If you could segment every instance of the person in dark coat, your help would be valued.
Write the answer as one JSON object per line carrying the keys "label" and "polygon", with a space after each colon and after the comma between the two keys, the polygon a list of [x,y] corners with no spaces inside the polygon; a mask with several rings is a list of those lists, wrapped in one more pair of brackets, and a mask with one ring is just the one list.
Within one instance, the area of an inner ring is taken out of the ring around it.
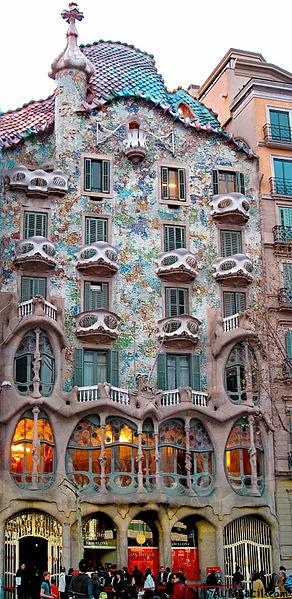
{"label": "person in dark coat", "polygon": [[132,576],[135,578],[136,584],[138,588],[142,588],[143,587],[144,579],[142,572],[139,570],[137,565],[134,565]]}
{"label": "person in dark coat", "polygon": [[173,583],[174,581],[173,589],[172,587],[171,599],[183,599],[185,598],[186,590],[186,586],[184,580],[184,575],[180,572],[174,574]]}
{"label": "person in dark coat", "polygon": [[208,586],[213,587],[218,585],[218,583],[215,572],[216,571],[212,570],[211,571],[208,575],[205,582],[206,586]]}
{"label": "person in dark coat", "polygon": [[28,575],[25,562],[24,564],[23,562],[18,569],[15,576],[15,582],[17,590],[17,593],[18,599],[26,599],[26,597],[28,593],[28,587],[29,583],[28,579]]}

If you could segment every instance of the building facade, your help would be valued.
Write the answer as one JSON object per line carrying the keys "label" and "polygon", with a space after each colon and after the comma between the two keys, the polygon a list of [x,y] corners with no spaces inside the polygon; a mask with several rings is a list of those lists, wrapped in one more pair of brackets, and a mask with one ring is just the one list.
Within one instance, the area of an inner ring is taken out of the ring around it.
{"label": "building facade", "polygon": [[78,48],[75,22],[83,17],[75,4],[61,14],[69,24],[66,48],[52,64],[51,76],[57,81],[55,95],[2,115],[1,138],[3,163],[2,200],[2,267],[1,316],[2,320],[1,475],[0,561],[6,586],[13,582],[13,575],[20,561],[34,562],[38,570],[59,571],[60,565],[75,566],[83,552],[94,568],[98,564],[173,566],[183,563],[189,580],[205,580],[206,567],[218,565],[229,582],[236,563],[242,566],[247,581],[254,569],[264,570],[268,576],[277,568],[279,547],[275,500],[274,455],[271,395],[263,381],[270,377],[263,338],[250,313],[261,297],[263,270],[261,252],[258,162],[244,140],[234,138],[222,128],[214,112],[182,89],[168,92],[151,56],[125,44],[102,41]]}
{"label": "building facade", "polygon": [[260,54],[235,50],[230,50],[199,90],[198,97],[211,104],[218,113],[220,122],[236,137],[243,137],[259,158],[260,186],[261,224],[263,248],[263,263],[265,278],[265,299],[261,303],[261,315],[259,319],[263,322],[268,342],[268,358],[271,375],[270,386],[273,408],[273,418],[275,450],[276,500],[280,531],[280,561],[288,568],[292,568],[292,547],[291,540],[292,530],[291,507],[291,457],[292,337],[292,262],[291,258],[292,228],[292,138],[291,134],[292,84],[292,75],[277,66],[267,63]]}

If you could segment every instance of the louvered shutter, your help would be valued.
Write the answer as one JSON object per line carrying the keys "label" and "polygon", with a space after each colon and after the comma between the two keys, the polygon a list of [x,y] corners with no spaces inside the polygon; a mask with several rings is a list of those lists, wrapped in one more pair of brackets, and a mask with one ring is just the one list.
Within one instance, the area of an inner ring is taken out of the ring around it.
{"label": "louvered shutter", "polygon": [[74,376],[74,385],[80,387],[84,386],[84,352],[83,348],[76,348],[75,351],[75,355]]}
{"label": "louvered shutter", "polygon": [[179,189],[179,199],[181,200],[185,200],[186,198],[186,184],[185,169],[178,169]]}
{"label": "louvered shutter", "polygon": [[166,317],[169,317],[176,316],[178,311],[177,292],[176,288],[166,288]]}
{"label": "louvered shutter", "polygon": [[292,330],[289,330],[286,334],[286,348],[287,358],[290,360],[292,360]]}
{"label": "louvered shutter", "polygon": [[186,247],[186,231],[185,227],[181,226],[174,226],[164,225],[164,251],[171,251],[177,249]]}
{"label": "louvered shutter", "polygon": [[286,227],[292,227],[292,208],[288,207],[280,207],[279,210],[280,216],[280,220],[281,226]]}
{"label": "louvered shutter", "polygon": [[102,163],[102,192],[105,193],[109,193],[110,191],[110,162],[107,160],[103,160]]}
{"label": "louvered shutter", "polygon": [[84,163],[84,190],[87,191],[91,191],[92,182],[91,169],[91,159],[87,158],[85,158]]}
{"label": "louvered shutter", "polygon": [[283,263],[283,273],[284,287],[292,290],[292,263]]}
{"label": "louvered shutter", "polygon": [[213,184],[213,194],[216,195],[217,195],[219,191],[218,176],[218,170],[213,170],[212,174]]}
{"label": "louvered shutter", "polygon": [[21,301],[27,301],[38,295],[40,295],[45,298],[46,296],[46,278],[30,277],[21,277]]}
{"label": "louvered shutter", "polygon": [[236,313],[242,312],[245,311],[246,307],[246,294],[242,292],[235,292],[235,309]]}
{"label": "louvered shutter", "polygon": [[99,241],[108,241],[108,223],[107,219],[104,219],[92,217],[86,217],[85,222],[85,243],[90,244]]}
{"label": "louvered shutter", "polygon": [[31,299],[31,278],[29,277],[22,277],[21,280],[21,302],[23,302],[27,301]]}
{"label": "louvered shutter", "polygon": [[223,292],[223,303],[224,317],[228,317],[231,316],[236,313],[235,310],[234,292]]}
{"label": "louvered shutter", "polygon": [[109,350],[108,353],[108,382],[110,382],[113,386],[118,387],[119,387],[119,352],[116,350]]}
{"label": "louvered shutter", "polygon": [[[108,309],[108,283],[103,283],[85,282],[84,287],[84,303],[85,311],[94,310],[101,308]],[[99,289],[94,289],[94,286],[99,287]]]}
{"label": "louvered shutter", "polygon": [[98,218],[97,221],[97,241],[101,241],[108,242],[108,220],[106,219],[102,219]]}
{"label": "louvered shutter", "polygon": [[183,288],[177,290],[178,300],[178,314],[188,314],[189,310],[188,309],[188,289]]}
{"label": "louvered shutter", "polygon": [[242,252],[242,241],[241,232],[237,231],[221,230],[221,253],[223,257],[230,256]]}
{"label": "louvered shutter", "polygon": [[166,354],[163,353],[159,353],[157,359],[157,388],[162,390],[166,390],[167,388],[166,364]]}
{"label": "louvered shutter", "polygon": [[168,168],[166,167],[162,167],[161,170],[161,189],[162,199],[169,199],[169,183]]}
{"label": "louvered shutter", "polygon": [[200,364],[200,355],[195,354],[191,354],[190,359],[190,381],[192,389],[196,391],[200,391],[201,389],[201,385]]}
{"label": "louvered shutter", "polygon": [[236,175],[236,191],[245,195],[245,185],[244,174],[240,172],[237,172]]}

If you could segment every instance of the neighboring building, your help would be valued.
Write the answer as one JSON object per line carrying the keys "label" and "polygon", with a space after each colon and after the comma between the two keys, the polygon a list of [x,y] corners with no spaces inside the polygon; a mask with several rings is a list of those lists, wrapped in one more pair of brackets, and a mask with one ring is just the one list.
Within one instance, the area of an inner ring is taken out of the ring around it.
{"label": "neighboring building", "polygon": [[195,95],[218,112],[219,120],[234,137],[243,139],[259,157],[261,217],[265,279],[263,300],[260,305],[267,336],[269,370],[271,374],[271,395],[274,407],[273,423],[276,430],[275,446],[276,499],[280,536],[280,560],[287,568],[292,569],[292,489],[291,476],[292,468],[291,423],[292,401],[292,74],[274,65],[267,63],[260,54],[231,49]]}
{"label": "neighboring building", "polygon": [[236,563],[243,567],[247,581],[253,570],[265,570],[268,577],[278,566],[278,529],[274,501],[274,464],[270,393],[258,375],[259,369],[268,378],[268,369],[257,329],[244,309],[260,300],[262,276],[257,160],[244,142],[235,140],[221,128],[215,114],[183,90],[168,93],[151,56],[125,44],[101,41],[78,49],[75,21],[83,17],[74,3],[62,15],[69,23],[67,47],[53,63],[51,76],[57,81],[55,95],[2,115],[1,125],[4,170],[2,203],[3,219],[2,248],[3,284],[1,296],[2,338],[1,381],[11,381],[12,389],[3,388],[1,398],[2,434],[0,548],[5,584],[11,584],[19,561],[36,567],[35,575],[46,568],[57,573],[61,564],[75,566],[83,549],[93,568],[100,561],[107,563],[173,566],[183,564],[189,580],[204,580],[207,566],[220,566],[229,582]]}

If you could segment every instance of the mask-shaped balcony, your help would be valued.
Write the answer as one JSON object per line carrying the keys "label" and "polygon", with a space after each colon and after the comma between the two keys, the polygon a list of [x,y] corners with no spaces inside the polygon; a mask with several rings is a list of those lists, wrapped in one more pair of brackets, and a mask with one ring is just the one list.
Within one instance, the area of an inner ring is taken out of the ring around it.
{"label": "mask-shaped balcony", "polygon": [[137,125],[137,128],[128,128],[126,134],[126,138],[123,143],[125,147],[124,150],[126,156],[133,164],[137,164],[142,161],[145,157],[146,153],[146,132]]}
{"label": "mask-shaped balcony", "polygon": [[42,272],[55,267],[56,263],[55,257],[56,253],[55,248],[53,243],[44,237],[38,236],[19,241],[16,246],[15,251],[14,264],[31,270],[34,272]]}
{"label": "mask-shaped balcony", "polygon": [[83,312],[76,317],[74,325],[74,330],[75,334],[78,338],[85,339],[93,343],[109,343],[118,338],[118,323],[120,319],[116,314],[107,310],[100,308],[100,309]]}
{"label": "mask-shaped balcony", "polygon": [[55,170],[51,172],[47,172],[41,169],[37,169],[32,171],[23,165],[16,165],[13,169],[7,170],[5,174],[10,178],[10,188],[16,190],[23,190],[28,196],[32,196],[36,195],[45,197],[51,194],[62,196],[68,191],[68,176],[64,174],[61,170]]}
{"label": "mask-shaped balcony", "polygon": [[116,263],[117,261],[117,250],[109,244],[105,242],[99,241],[91,244],[83,246],[77,254],[77,263],[76,267],[82,272],[94,276],[112,276],[117,272],[118,268]]}
{"label": "mask-shaped balcony", "polygon": [[167,281],[171,281],[186,282],[194,279],[197,274],[196,268],[197,264],[195,255],[189,250],[182,248],[166,252],[162,252],[158,255],[158,259],[156,260],[157,268],[156,272],[158,276]]}
{"label": "mask-shaped balcony", "polygon": [[244,224],[249,218],[250,199],[240,193],[225,193],[227,194],[214,195],[209,203],[212,208],[211,215],[216,222],[228,225],[237,225]]}
{"label": "mask-shaped balcony", "polygon": [[213,266],[215,269],[213,276],[217,282],[228,285],[231,284],[236,287],[246,286],[253,281],[253,265],[251,259],[247,256],[243,254],[233,254],[235,255],[224,257],[219,257],[215,262]]}
{"label": "mask-shaped balcony", "polygon": [[201,321],[190,315],[183,314],[183,315],[176,316],[162,319],[158,321],[158,330],[157,337],[163,343],[165,347],[175,347],[179,349],[185,349],[190,348],[197,344],[198,340],[198,329]]}

